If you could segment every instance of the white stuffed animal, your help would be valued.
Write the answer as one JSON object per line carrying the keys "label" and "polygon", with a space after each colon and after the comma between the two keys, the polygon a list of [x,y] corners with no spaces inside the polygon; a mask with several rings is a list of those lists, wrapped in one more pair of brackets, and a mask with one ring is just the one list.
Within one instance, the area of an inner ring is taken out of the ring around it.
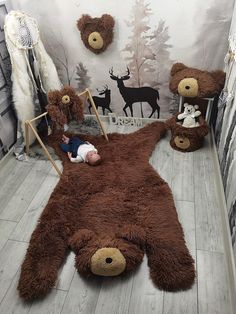
{"label": "white stuffed animal", "polygon": [[178,115],[178,119],[181,120],[183,120],[183,122],[182,126],[190,128],[199,126],[199,124],[200,123],[196,122],[195,118],[200,116],[201,114],[201,112],[195,110],[199,108],[198,105],[194,105],[194,106],[190,104],[186,103],[184,103],[184,112]]}

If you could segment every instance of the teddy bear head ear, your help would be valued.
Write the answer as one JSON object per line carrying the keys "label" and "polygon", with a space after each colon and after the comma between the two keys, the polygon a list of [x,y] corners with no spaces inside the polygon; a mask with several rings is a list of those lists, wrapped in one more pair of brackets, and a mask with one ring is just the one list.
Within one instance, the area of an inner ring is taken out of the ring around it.
{"label": "teddy bear head ear", "polygon": [[82,248],[91,240],[96,236],[94,232],[90,230],[86,229],[82,229],[78,231],[71,237],[70,236],[68,243],[72,250],[77,254],[81,248]]}
{"label": "teddy bear head ear", "polygon": [[186,108],[189,104],[188,103],[184,103],[183,107]]}
{"label": "teddy bear head ear", "polygon": [[188,68],[187,66],[186,66],[182,63],[177,63],[173,64],[173,65],[171,69],[171,73],[170,71],[171,76],[173,76],[178,72]]}
{"label": "teddy bear head ear", "polygon": [[101,18],[101,22],[104,28],[107,29],[112,29],[114,26],[115,22],[112,16],[107,14],[103,14]]}
{"label": "teddy bear head ear", "polygon": [[197,109],[200,107],[198,105],[194,105],[194,108]]}
{"label": "teddy bear head ear", "polygon": [[134,225],[124,225],[121,229],[117,234],[117,237],[132,243],[137,245],[142,248],[144,247],[146,240],[146,234],[142,227],[141,227]]}
{"label": "teddy bear head ear", "polygon": [[211,72],[211,75],[217,83],[217,84],[219,88],[220,89],[216,92],[220,92],[223,88],[225,83],[226,73],[220,70],[215,71]]}
{"label": "teddy bear head ear", "polygon": [[77,26],[80,31],[83,32],[87,24],[91,23],[92,22],[92,18],[91,16],[86,14],[87,15],[82,15],[82,16],[77,22]]}

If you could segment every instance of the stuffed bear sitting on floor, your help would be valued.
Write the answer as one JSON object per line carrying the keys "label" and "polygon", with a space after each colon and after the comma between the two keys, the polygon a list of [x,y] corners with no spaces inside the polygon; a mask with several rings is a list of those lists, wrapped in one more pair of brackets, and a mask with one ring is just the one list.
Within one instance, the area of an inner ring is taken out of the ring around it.
{"label": "stuffed bear sitting on floor", "polygon": [[195,105],[194,106],[187,103],[185,103],[184,106],[184,112],[178,115],[178,119],[181,120],[183,120],[183,122],[182,126],[190,128],[199,126],[199,124],[196,120],[195,118],[199,117],[201,114],[201,113],[198,109],[197,111],[195,110],[199,108],[197,107],[199,106]]}

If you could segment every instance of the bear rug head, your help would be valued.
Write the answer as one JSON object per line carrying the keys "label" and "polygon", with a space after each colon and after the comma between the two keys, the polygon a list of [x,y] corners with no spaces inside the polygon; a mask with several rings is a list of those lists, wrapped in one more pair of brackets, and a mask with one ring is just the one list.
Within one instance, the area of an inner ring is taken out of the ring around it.
{"label": "bear rug head", "polygon": [[155,122],[131,134],[109,134],[109,143],[101,136],[94,136],[80,135],[81,139],[91,142],[98,150],[102,158],[102,163],[96,167],[92,167],[85,163],[81,164],[71,163],[66,154],[60,151],[59,144],[61,140],[62,133],[55,133],[49,137],[49,144],[52,145],[63,162],[63,174],[39,220],[36,228],[31,237],[30,243],[22,267],[18,287],[20,296],[26,300],[39,297],[47,294],[57,281],[58,271],[65,259],[69,248],[75,252],[75,265],[79,273],[87,277],[94,276],[115,276],[122,275],[134,270],[141,264],[144,255],[146,252],[151,277],[156,286],[167,291],[174,291],[190,288],[194,281],[195,275],[194,262],[186,246],[182,228],[179,222],[171,191],[168,185],[156,172],[148,161],[157,142],[166,133],[166,125],[161,122]]}

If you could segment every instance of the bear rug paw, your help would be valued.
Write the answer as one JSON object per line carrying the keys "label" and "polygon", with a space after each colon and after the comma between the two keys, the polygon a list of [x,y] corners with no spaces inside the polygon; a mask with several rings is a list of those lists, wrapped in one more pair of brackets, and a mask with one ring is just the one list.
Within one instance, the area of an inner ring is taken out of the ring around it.
{"label": "bear rug paw", "polygon": [[18,286],[19,293],[22,298],[26,300],[28,300],[41,297],[47,294],[49,291],[54,285],[56,281],[57,277],[57,272],[55,271],[50,270],[50,271],[43,270],[39,273],[37,273],[33,271],[24,270],[21,274]]}

